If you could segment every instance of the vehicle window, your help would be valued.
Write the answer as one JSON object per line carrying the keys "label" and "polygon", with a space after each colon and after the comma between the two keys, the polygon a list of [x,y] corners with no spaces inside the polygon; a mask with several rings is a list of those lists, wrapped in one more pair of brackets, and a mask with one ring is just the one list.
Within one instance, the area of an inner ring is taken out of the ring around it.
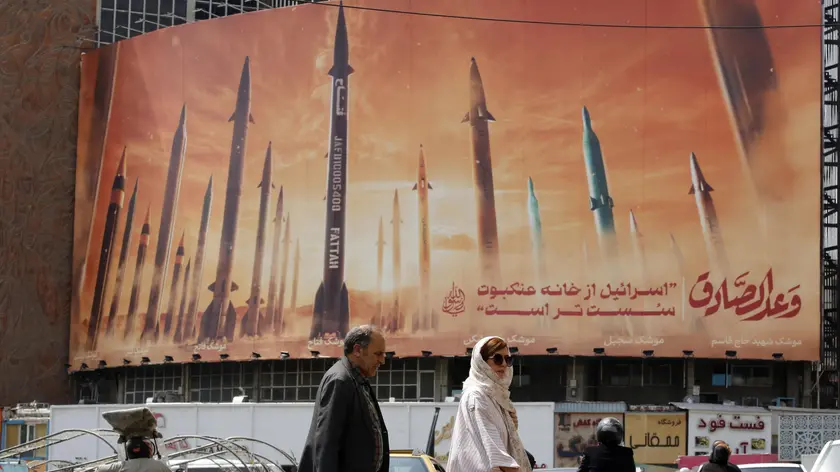
{"label": "vehicle window", "polygon": [[446,472],[443,466],[437,463],[435,463],[433,464],[436,472]]}
{"label": "vehicle window", "polygon": [[390,457],[390,461],[389,472],[428,472],[426,468],[425,463],[421,457]]}

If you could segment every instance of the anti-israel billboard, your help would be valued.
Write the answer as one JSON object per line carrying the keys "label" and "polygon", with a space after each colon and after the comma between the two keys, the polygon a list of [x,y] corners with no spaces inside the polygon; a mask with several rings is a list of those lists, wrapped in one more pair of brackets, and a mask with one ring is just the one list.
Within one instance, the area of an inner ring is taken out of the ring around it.
{"label": "anti-israel billboard", "polygon": [[680,356],[688,349],[696,356],[754,358],[817,359],[819,354],[821,35],[818,25],[823,15],[819,3],[782,0],[615,1],[463,0],[349,0],[278,9],[164,29],[83,55],[78,153],[71,354],[71,366],[173,361],[226,358],[337,356],[349,326],[373,322],[387,331],[388,349],[400,356],[461,355],[483,335],[502,335],[523,354],[586,354]]}

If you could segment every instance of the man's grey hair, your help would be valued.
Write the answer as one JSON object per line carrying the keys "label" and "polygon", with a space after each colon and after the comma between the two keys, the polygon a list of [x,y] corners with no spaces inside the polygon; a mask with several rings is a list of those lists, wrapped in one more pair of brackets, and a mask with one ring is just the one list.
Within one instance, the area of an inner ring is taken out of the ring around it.
{"label": "man's grey hair", "polygon": [[382,334],[380,330],[373,325],[367,324],[355,327],[349,330],[344,339],[344,354],[348,355],[352,353],[356,344],[363,348],[368,347],[371,342],[374,333]]}

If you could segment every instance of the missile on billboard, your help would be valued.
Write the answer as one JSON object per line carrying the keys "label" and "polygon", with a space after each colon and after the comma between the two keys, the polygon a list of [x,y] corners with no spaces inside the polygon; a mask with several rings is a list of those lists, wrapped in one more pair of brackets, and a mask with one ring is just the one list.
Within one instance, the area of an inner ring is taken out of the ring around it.
{"label": "missile on billboard", "polygon": [[533,262],[536,280],[538,284],[542,284],[546,278],[546,268],[545,261],[540,209],[538,200],[535,194],[534,184],[532,178],[528,177],[528,210]]}
{"label": "missile on billboard", "polygon": [[296,239],[295,250],[293,273],[292,284],[292,289],[290,299],[290,313],[295,315],[297,308],[297,298],[299,278],[300,264],[300,254],[299,239]]}
{"label": "missile on billboard", "polygon": [[114,327],[114,322],[118,314],[125,272],[125,268],[132,237],[132,230],[137,196],[139,179],[136,179],[133,192],[129,201],[123,233],[120,254],[118,261],[117,273],[115,281],[114,290],[106,325],[106,336],[111,337]]}
{"label": "missile on billboard", "polygon": [[393,304],[390,324],[391,322],[394,330],[403,330],[405,327],[405,321],[402,315],[400,304],[401,280],[401,249],[400,232],[401,218],[398,191],[396,188],[394,192],[391,223],[392,225],[392,253],[393,275]]}
{"label": "missile on billboard", "polygon": [[496,120],[487,108],[485,93],[481,76],[474,56],[470,64],[470,85],[469,110],[462,119],[462,123],[469,122],[471,134],[471,146],[473,161],[474,188],[477,208],[479,250],[482,284],[497,284],[501,282],[501,272],[494,186],[488,123]]}
{"label": "missile on billboard", "polygon": [[[533,275],[537,284],[542,285],[546,279],[546,262],[545,258],[540,209],[538,200],[535,194],[533,178],[528,177],[528,199],[527,208],[529,219],[529,223],[531,242],[531,248],[533,264]],[[541,327],[545,327],[546,323],[546,317],[540,316],[537,323]]]}
{"label": "missile on billboard", "polygon": [[234,111],[228,121],[233,123],[233,129],[228,171],[219,254],[214,282],[208,288],[213,294],[213,298],[202,317],[199,341],[211,339],[233,341],[236,324],[236,312],[229,295],[240,287],[231,280],[235,258],[235,251],[241,196],[244,180],[244,172],[245,156],[249,123],[255,123],[251,114],[251,93],[250,58],[246,57],[242,69]]}
{"label": "missile on billboard", "polygon": [[376,322],[374,323],[386,330],[388,329],[385,318],[385,314],[383,308],[384,304],[382,294],[383,265],[384,261],[384,249],[385,243],[384,239],[383,218],[380,216],[378,228],[378,235],[376,244],[377,250],[377,310],[375,318]]}
{"label": "missile on billboard", "polygon": [[275,323],[277,307],[276,304],[277,299],[278,283],[277,276],[280,266],[280,245],[282,232],[284,187],[281,185],[279,192],[274,215],[272,241],[272,252],[270,270],[269,290],[265,314],[260,319],[260,332],[275,331]]}
{"label": "missile on billboard", "polygon": [[194,272],[191,283],[189,303],[186,318],[183,336],[183,341],[192,340],[196,335],[196,329],[201,288],[207,231],[209,223],[213,194],[213,178],[211,174],[209,179],[207,188],[204,196],[195,258],[196,262]]}
{"label": "missile on billboard", "polygon": [[[169,298],[167,310],[162,316],[163,332],[164,338],[169,339],[172,332],[172,326],[176,313],[175,311],[179,304],[178,298],[179,284],[183,260],[185,253],[184,243],[185,233],[182,233],[176,252],[172,281],[171,281]],[[156,328],[156,337],[159,338],[160,328],[159,324]]]}
{"label": "missile on billboard", "polygon": [[185,313],[187,306],[187,302],[188,292],[191,274],[191,259],[189,259],[184,270],[184,281],[181,290],[180,303],[174,336],[174,341],[177,345],[184,341],[185,325]]}
{"label": "missile on billboard", "polygon": [[642,281],[646,282],[647,273],[646,260],[643,234],[639,231],[638,224],[632,208],[629,213],[630,229],[630,233],[637,266],[639,270],[639,274]]}
{"label": "missile on billboard", "polygon": [[681,278],[684,278],[686,274],[685,269],[685,260],[682,252],[677,242],[673,233],[669,233],[670,239],[670,248],[673,256],[677,270]]}
{"label": "missile on billboard", "polygon": [[768,93],[778,88],[777,74],[769,41],[756,0],[699,0],[699,5],[705,24],[713,27],[705,29],[721,89],[745,169],[749,173],[756,157],[754,152],[757,141],[766,130],[768,118]]}
{"label": "missile on billboard", "polygon": [[140,292],[142,288],[142,280],[148,246],[150,235],[150,206],[148,206],[141,231],[136,259],[135,268],[129,302],[128,312],[124,329],[124,339],[128,340],[133,333],[135,326]]}
{"label": "missile on billboard", "polygon": [[330,130],[328,146],[327,187],[323,278],[315,297],[310,339],[330,332],[338,338],[343,338],[348,330],[350,317],[349,296],[345,281],[344,265],[345,261],[345,233],[347,206],[346,201],[347,175],[349,83],[349,77],[354,71],[349,62],[349,49],[343,3],[339,5],[334,47],[333,64],[328,74],[332,77],[332,88],[330,106]]}
{"label": "missile on billboard", "polygon": [[722,238],[714,202],[711,193],[714,189],[709,185],[704,176],[694,153],[690,153],[690,168],[692,184],[689,193],[694,195],[699,215],[705,243],[710,261],[718,275],[725,277],[729,273],[728,261],[724,243]]}
{"label": "missile on billboard", "polygon": [[275,333],[279,334],[283,332],[286,324],[284,316],[284,310],[286,286],[289,259],[290,237],[290,216],[287,212],[283,243],[283,250],[281,268],[280,282],[278,298],[278,306],[276,312],[276,321],[274,325]]}
{"label": "missile on billboard", "polygon": [[160,306],[162,302],[162,292],[167,273],[178,204],[183,167],[187,142],[186,123],[186,103],[182,107],[178,126],[173,139],[166,182],[164,189],[163,204],[154,261],[154,270],[150,290],[148,309],[145,315],[145,321],[141,336],[141,341],[151,341],[156,334],[156,330],[160,320]]}
{"label": "missile on billboard", "polygon": [[417,193],[418,210],[419,272],[420,285],[419,290],[418,316],[413,320],[412,331],[436,329],[437,325],[437,317],[431,308],[429,299],[430,295],[430,231],[429,210],[428,191],[433,189],[427,178],[427,168],[423,148],[421,144],[420,147],[417,180],[413,188]]}
{"label": "missile on billboard", "polygon": [[242,325],[240,329],[240,337],[248,336],[252,337],[260,335],[259,329],[260,309],[264,301],[261,296],[261,287],[263,272],[263,265],[265,245],[265,237],[267,224],[270,196],[273,187],[272,178],[272,165],[271,142],[269,142],[266,152],[261,182],[258,186],[260,192],[259,213],[255,246],[255,252],[250,296],[248,302],[248,309],[245,316],[242,320]]}
{"label": "missile on billboard", "polygon": [[124,148],[113,182],[109,204],[107,208],[106,216],[93,299],[88,327],[88,334],[85,347],[88,352],[96,349],[103,316],[104,302],[108,285],[111,260],[120,212],[123,205],[125,194],[126,160]]}
{"label": "missile on billboard", "polygon": [[609,192],[606,169],[599,140],[593,129],[589,112],[584,106],[582,111],[583,119],[583,151],[589,192],[590,208],[594,215],[596,230],[598,235],[600,248],[605,257],[607,264],[614,262],[616,251],[615,226],[613,212],[614,202]]}

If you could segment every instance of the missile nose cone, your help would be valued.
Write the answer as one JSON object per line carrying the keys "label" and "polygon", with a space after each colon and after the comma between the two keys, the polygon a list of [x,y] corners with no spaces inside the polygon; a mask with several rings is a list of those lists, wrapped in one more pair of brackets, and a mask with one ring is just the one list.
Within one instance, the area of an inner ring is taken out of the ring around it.
{"label": "missile nose cone", "polygon": [[183,249],[185,236],[185,232],[186,231],[182,232],[182,235],[179,242],[179,247]]}
{"label": "missile nose cone", "polygon": [[208,195],[212,194],[213,180],[213,176],[212,173],[209,179],[208,184],[206,191],[206,195]]}
{"label": "missile nose cone", "polygon": [[583,106],[582,111],[582,118],[584,126],[588,129],[591,128],[591,118],[588,110],[586,106]]}
{"label": "missile nose cone", "polygon": [[144,219],[144,225],[149,225],[150,223],[150,209],[151,205],[150,204],[147,206],[147,210]]}
{"label": "missile nose cone", "polygon": [[472,64],[475,64],[476,62],[476,60],[474,56],[472,58],[471,56],[471,60],[470,58]]}
{"label": "missile nose cone", "polygon": [[528,189],[530,194],[533,194],[534,192],[534,186],[532,178],[529,175],[528,182]]}
{"label": "missile nose cone", "polygon": [[266,152],[266,156],[265,157],[263,173],[266,175],[271,172],[272,164],[272,153],[271,142],[269,142]]}
{"label": "missile nose cone", "polygon": [[630,232],[633,233],[638,233],[638,227],[636,219],[633,211],[632,208],[629,212],[630,224]]}
{"label": "missile nose cone", "polygon": [[244,87],[250,88],[250,57],[246,55],[241,74],[240,83],[240,93]]}
{"label": "missile nose cone", "polygon": [[124,176],[122,177],[126,176],[126,147],[124,147],[118,167],[117,175]]}

